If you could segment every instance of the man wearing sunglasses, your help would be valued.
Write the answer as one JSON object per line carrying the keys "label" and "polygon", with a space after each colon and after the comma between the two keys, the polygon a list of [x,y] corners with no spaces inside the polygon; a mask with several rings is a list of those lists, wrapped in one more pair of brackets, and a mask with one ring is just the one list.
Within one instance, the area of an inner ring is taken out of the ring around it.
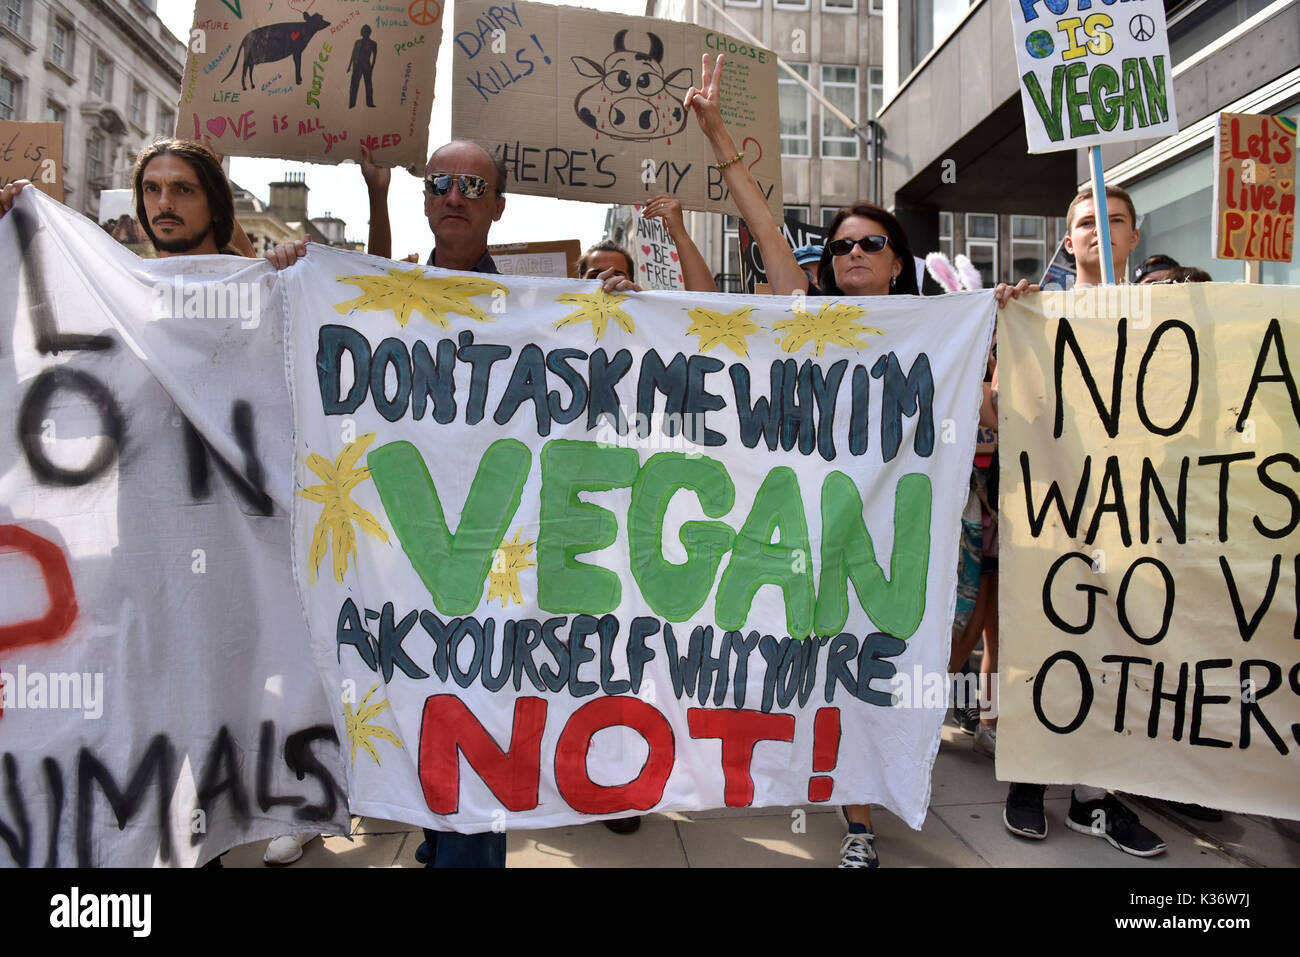
{"label": "man wearing sunglasses", "polygon": [[[435,151],[427,163],[424,180],[425,212],[436,242],[427,264],[446,269],[494,274],[499,272],[487,249],[489,228],[504,214],[505,168],[477,144],[454,140]],[[416,860],[428,867],[505,867],[506,833],[493,831],[469,835],[424,828],[425,841],[416,849]],[[390,170],[375,166],[365,153],[361,168],[369,193],[371,217],[369,252],[391,259],[391,236],[387,203]]]}
{"label": "man wearing sunglasses", "polygon": [[[505,205],[505,167],[478,145],[463,141],[453,141],[436,150],[429,159],[424,180],[425,213],[436,242],[427,264],[447,269],[496,274],[498,270],[487,251],[488,235],[492,224],[501,218]],[[371,211],[370,252],[375,255],[392,257],[387,196],[390,171],[373,165],[364,157],[362,171],[369,191]]]}

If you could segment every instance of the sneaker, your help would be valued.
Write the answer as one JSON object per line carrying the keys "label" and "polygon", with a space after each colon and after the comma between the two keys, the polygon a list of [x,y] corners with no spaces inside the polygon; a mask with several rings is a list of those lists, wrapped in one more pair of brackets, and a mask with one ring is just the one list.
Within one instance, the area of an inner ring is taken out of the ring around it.
{"label": "sneaker", "polygon": [[966,708],[953,706],[953,721],[964,734],[974,735],[980,725],[978,707]]}
{"label": "sneaker", "polygon": [[264,853],[264,863],[275,865],[285,865],[293,863],[302,857],[302,848],[312,840],[319,836],[317,833],[283,835],[270,840]]}
{"label": "sneaker", "polygon": [[979,724],[974,734],[973,749],[990,757],[996,757],[996,726]]}
{"label": "sneaker", "polygon": [[1103,800],[1080,802],[1072,796],[1066,823],[1067,827],[1078,832],[1104,838],[1114,847],[1129,854],[1142,857],[1156,856],[1166,850],[1166,844],[1154,833],[1140,824],[1137,815],[1109,793]]}
{"label": "sneaker", "polygon": [[879,862],[874,843],[874,832],[868,831],[862,833],[847,833],[841,844],[841,856],[838,868],[879,868]]}
{"label": "sneaker", "polygon": [[1037,784],[1011,783],[1004,811],[1004,823],[1009,831],[1023,837],[1039,840],[1044,839],[1047,833],[1047,825],[1043,802],[1046,786]]}
{"label": "sneaker", "polygon": [[641,816],[628,817],[630,818],[606,820],[602,823],[611,831],[618,834],[630,834],[636,832],[639,828],[641,824]]}

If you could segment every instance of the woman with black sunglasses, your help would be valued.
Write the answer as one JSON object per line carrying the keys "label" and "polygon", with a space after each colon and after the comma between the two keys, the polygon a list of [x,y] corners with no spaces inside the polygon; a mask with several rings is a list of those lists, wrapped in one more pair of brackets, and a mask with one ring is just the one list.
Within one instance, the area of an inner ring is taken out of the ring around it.
{"label": "woman with black sunglasses", "polygon": [[701,89],[690,88],[683,103],[693,111],[711,145],[730,193],[761,251],[770,284],[777,295],[804,292],[810,295],[875,296],[893,294],[919,294],[913,255],[902,226],[894,216],[874,203],[860,202],[841,210],[832,221],[819,266],[817,285],[810,283],[796,260],[745,161],[744,153],[737,150],[721,116],[719,88],[724,55],[718,54],[715,65],[705,53],[702,64]]}
{"label": "woman with black sunglasses", "polygon": [[[819,266],[817,285],[810,282],[787,243],[745,161],[726,128],[720,112],[719,84],[724,57],[721,53],[713,66],[708,54],[703,55],[701,89],[690,88],[683,105],[693,111],[711,145],[730,193],[761,251],[773,292],[781,295],[803,293],[811,295],[876,296],[919,293],[911,247],[897,218],[875,204],[861,202],[840,210],[830,227]],[[879,865],[868,805],[850,805],[843,808],[849,829],[841,845],[840,868],[874,868]]]}

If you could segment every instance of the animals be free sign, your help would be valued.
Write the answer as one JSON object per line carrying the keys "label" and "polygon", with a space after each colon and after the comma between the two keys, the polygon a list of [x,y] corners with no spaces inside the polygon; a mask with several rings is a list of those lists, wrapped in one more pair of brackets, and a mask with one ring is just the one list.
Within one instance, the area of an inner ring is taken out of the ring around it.
{"label": "animals be free sign", "polygon": [[672,193],[689,209],[736,213],[711,149],[681,101],[691,85],[699,86],[702,53],[727,54],[721,85],[723,116],[775,215],[780,218],[782,197],[777,97],[777,61],[775,53],[695,25],[524,2],[501,4],[470,0],[457,3],[453,38],[452,131],[454,138],[475,141],[505,162],[510,191],[594,202],[640,204],[653,194]]}
{"label": "animals be free sign", "polygon": [[1163,4],[1147,0],[1010,0],[1017,65],[1029,152],[1039,153],[1125,140],[1157,137],[1177,132],[1172,74]]}
{"label": "animals be free sign", "polygon": [[274,0],[266,6],[197,0],[178,112],[176,135],[205,141],[225,155],[268,156],[328,163],[358,158],[364,144],[382,166],[422,165],[425,160],[437,53],[441,38],[443,5],[439,0],[403,0],[363,7],[344,0],[316,0],[311,4]]}

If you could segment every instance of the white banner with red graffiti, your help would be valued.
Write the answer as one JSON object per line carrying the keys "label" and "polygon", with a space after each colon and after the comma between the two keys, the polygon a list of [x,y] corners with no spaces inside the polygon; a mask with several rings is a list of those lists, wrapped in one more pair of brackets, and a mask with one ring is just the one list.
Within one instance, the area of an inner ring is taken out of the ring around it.
{"label": "white banner with red graffiti", "polygon": [[0,377],[0,404],[9,420],[0,441],[0,866],[184,866],[204,862],[232,846],[293,831],[345,832],[349,820],[341,757],[319,676],[309,662],[306,634],[289,566],[290,413],[283,373],[282,325],[269,307],[275,274],[266,262],[214,256],[142,261],[92,223],[28,188],[0,225]]}
{"label": "white banner with red graffiti", "polygon": [[926,812],[945,699],[960,516],[966,498],[993,313],[991,294],[841,300],[657,293],[606,296],[594,282],[455,273],[315,247],[284,274],[295,421],[294,554],[317,660],[339,698],[353,811],[464,832],[552,826],[643,812],[826,802],[882,804],[918,829]]}

